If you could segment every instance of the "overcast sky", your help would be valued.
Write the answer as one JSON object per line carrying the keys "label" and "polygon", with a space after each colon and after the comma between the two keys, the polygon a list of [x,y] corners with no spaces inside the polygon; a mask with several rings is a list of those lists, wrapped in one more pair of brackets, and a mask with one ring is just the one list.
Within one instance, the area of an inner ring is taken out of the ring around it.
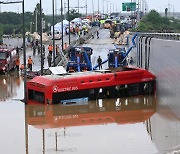
{"label": "overcast sky", "polygon": [[[165,7],[169,8],[170,12],[180,12],[180,0],[136,0],[137,3],[138,2],[146,1],[148,6],[148,8],[149,10],[154,9],[158,11],[164,11]],[[104,0],[99,0],[99,9],[102,13],[103,11],[103,5],[105,14],[107,11],[107,9],[109,13],[111,7],[111,12],[116,11],[122,11],[122,3],[125,2],[131,2],[131,0]],[[0,7],[1,12],[8,11],[18,12],[22,12],[22,9],[21,4],[1,4],[1,9]],[[52,0],[42,0],[42,4],[43,12],[46,14],[52,14]],[[40,0],[24,0],[25,2],[25,11],[33,11],[36,5],[39,1]],[[92,13],[94,7],[94,11],[98,11],[98,0],[87,0],[88,9],[88,13]],[[86,0],[68,0],[70,1],[70,7],[77,7],[78,5],[78,1],[79,1],[79,5],[80,7],[84,7],[86,4]],[[57,1],[57,13],[60,13],[60,0],[54,0]],[[84,8],[80,8],[80,13],[85,13],[86,11],[86,9]],[[20,0],[0,0],[1,1],[7,2],[8,1],[22,1]],[[67,0],[63,0],[63,3],[67,3]],[[92,1],[95,4],[93,5],[92,6]],[[132,0],[132,1],[136,1],[134,0]],[[108,8],[107,6],[108,3]]]}

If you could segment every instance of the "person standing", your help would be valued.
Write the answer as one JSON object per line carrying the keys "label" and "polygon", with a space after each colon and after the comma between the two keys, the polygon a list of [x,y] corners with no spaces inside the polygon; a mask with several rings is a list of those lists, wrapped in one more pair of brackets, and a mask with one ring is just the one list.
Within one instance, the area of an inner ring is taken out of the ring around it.
{"label": "person standing", "polygon": [[20,60],[19,56],[18,56],[15,62],[16,63],[16,67],[17,71],[19,71],[20,61]]}
{"label": "person standing", "polygon": [[31,57],[32,56],[29,56],[28,61],[28,67],[30,70],[31,71],[32,71],[32,67],[33,61]]}
{"label": "person standing", "polygon": [[36,46],[34,44],[33,49],[33,56],[35,56],[36,52]]}
{"label": "person standing", "polygon": [[45,56],[45,45],[43,45],[42,48],[43,53]]}
{"label": "person standing", "polygon": [[49,54],[53,55],[52,54],[53,50],[53,47],[51,43],[48,47]]}
{"label": "person standing", "polygon": [[35,42],[36,48],[38,48],[39,42],[37,38]]}
{"label": "person standing", "polygon": [[16,49],[16,53],[19,57],[19,47],[17,45]]}
{"label": "person standing", "polygon": [[100,71],[101,68],[102,70],[102,60],[100,56],[99,56],[97,60],[98,66]]}
{"label": "person standing", "polygon": [[60,54],[60,49],[58,45],[56,45],[56,56],[59,56]]}
{"label": "person standing", "polygon": [[47,57],[48,62],[48,66],[51,67],[52,55],[49,53]]}
{"label": "person standing", "polygon": [[97,31],[97,40],[99,37],[99,31]]}
{"label": "person standing", "polygon": [[64,44],[63,50],[64,48],[64,52],[68,47],[68,46],[66,42]]}

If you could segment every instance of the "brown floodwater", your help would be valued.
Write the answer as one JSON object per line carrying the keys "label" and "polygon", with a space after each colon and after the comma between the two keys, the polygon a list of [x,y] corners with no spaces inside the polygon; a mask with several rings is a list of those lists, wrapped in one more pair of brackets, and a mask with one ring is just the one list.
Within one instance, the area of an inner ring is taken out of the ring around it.
{"label": "brown floodwater", "polygon": [[89,154],[121,154],[148,154],[161,153],[170,149],[178,149],[178,145],[180,144],[180,126],[178,117],[168,106],[159,101],[158,96],[139,96],[126,98],[108,99],[101,99],[94,101],[85,102],[67,105],[61,105],[63,104],[46,106],[40,105],[25,105],[19,100],[23,99],[24,93],[24,85],[23,78],[14,73],[10,75],[0,75],[0,153],[5,154],[10,154],[14,153],[21,154],[49,154],[56,153]]}

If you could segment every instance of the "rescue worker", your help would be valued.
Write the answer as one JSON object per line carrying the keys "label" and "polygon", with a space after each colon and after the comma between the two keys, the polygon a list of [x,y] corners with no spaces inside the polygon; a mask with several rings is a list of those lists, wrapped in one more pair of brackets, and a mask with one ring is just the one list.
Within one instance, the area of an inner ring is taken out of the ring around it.
{"label": "rescue worker", "polygon": [[81,35],[81,31],[79,29],[78,33],[79,39]]}
{"label": "rescue worker", "polygon": [[38,45],[38,56],[41,52],[41,47],[42,46]]}
{"label": "rescue worker", "polygon": [[98,66],[100,71],[101,68],[102,70],[102,60],[100,56],[99,56],[97,60]]}
{"label": "rescue worker", "polygon": [[31,45],[31,50],[34,46],[34,40],[32,40]]}
{"label": "rescue worker", "polygon": [[20,62],[20,58],[18,57],[15,62],[16,64],[16,68],[18,72],[19,70]]}
{"label": "rescue worker", "polygon": [[59,51],[60,53],[60,49],[58,45],[56,45],[56,56],[59,56],[60,55]]}
{"label": "rescue worker", "polygon": [[94,33],[92,31],[92,39],[94,39]]}
{"label": "rescue worker", "polygon": [[63,50],[64,48],[64,52],[66,50],[68,46],[66,42],[64,44]]}
{"label": "rescue worker", "polygon": [[16,49],[16,53],[19,57],[19,49],[17,45]]}
{"label": "rescue worker", "polygon": [[31,56],[29,56],[28,61],[28,67],[30,70],[31,72],[32,70],[32,64],[34,64],[32,59]]}
{"label": "rescue worker", "polygon": [[51,67],[52,55],[49,53],[47,57],[48,62],[48,66]]}
{"label": "rescue worker", "polygon": [[21,73],[24,69],[24,64],[21,64],[20,69]]}
{"label": "rescue worker", "polygon": [[36,48],[38,48],[39,42],[37,38],[35,42]]}
{"label": "rescue worker", "polygon": [[86,25],[85,31],[87,35],[88,33],[88,27]]}
{"label": "rescue worker", "polygon": [[129,63],[132,64],[133,62],[133,58],[131,56],[130,59]]}
{"label": "rescue worker", "polygon": [[97,40],[99,37],[99,31],[97,31]]}
{"label": "rescue worker", "polygon": [[43,45],[42,47],[42,51],[44,58],[45,56],[45,45]]}
{"label": "rescue worker", "polygon": [[51,43],[48,47],[49,54],[53,55],[52,54],[53,50],[53,47]]}
{"label": "rescue worker", "polygon": [[33,49],[33,56],[35,56],[36,52],[36,46],[34,44]]}

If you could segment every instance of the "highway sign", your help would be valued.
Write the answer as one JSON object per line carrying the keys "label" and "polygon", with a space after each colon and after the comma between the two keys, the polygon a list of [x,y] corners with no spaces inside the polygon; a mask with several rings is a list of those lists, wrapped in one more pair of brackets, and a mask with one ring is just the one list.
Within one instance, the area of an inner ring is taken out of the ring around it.
{"label": "highway sign", "polygon": [[129,2],[125,3],[122,3],[122,11],[135,11],[136,9],[136,3],[134,2],[131,3]]}

